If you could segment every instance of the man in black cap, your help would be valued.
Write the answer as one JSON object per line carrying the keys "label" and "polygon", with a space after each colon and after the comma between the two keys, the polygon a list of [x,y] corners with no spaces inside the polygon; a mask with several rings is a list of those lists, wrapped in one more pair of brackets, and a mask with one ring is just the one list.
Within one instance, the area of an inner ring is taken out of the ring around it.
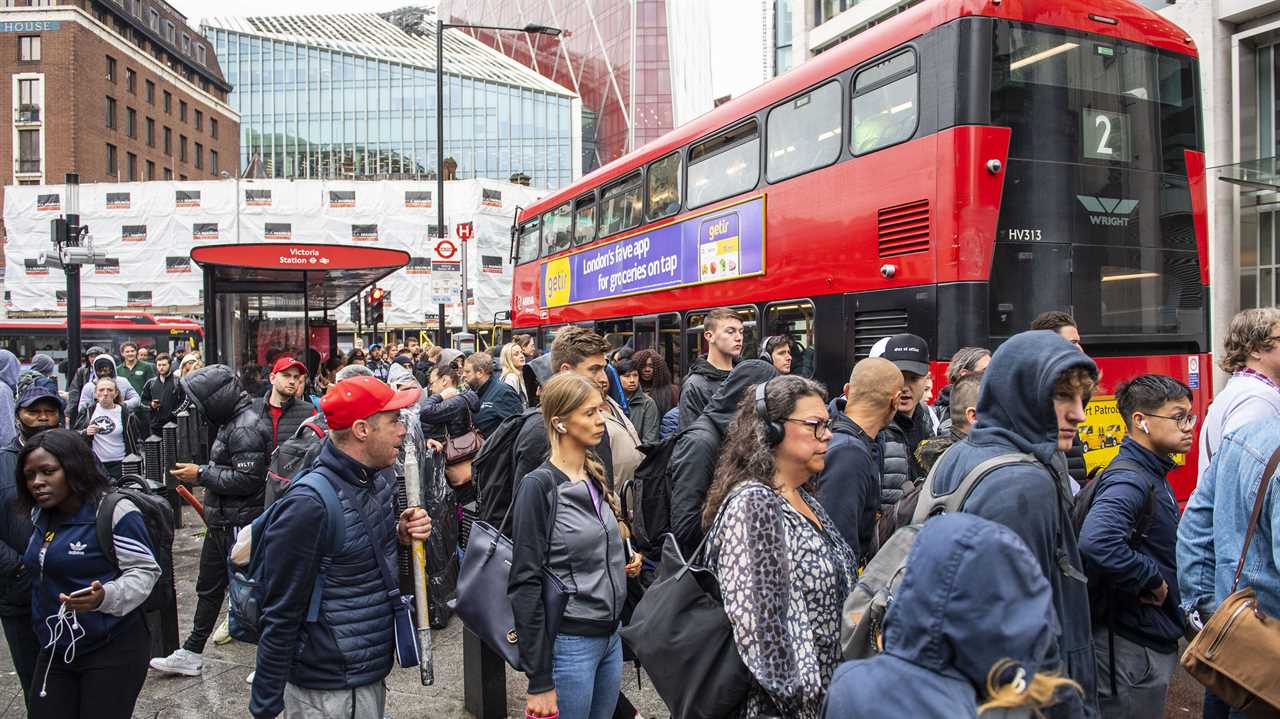
{"label": "man in black cap", "polygon": [[[30,570],[22,564],[21,558],[32,536],[32,524],[27,514],[4,510],[0,515],[0,622],[24,695],[28,693],[39,649],[39,645],[31,621],[31,601]],[[44,387],[33,386],[24,391],[18,400],[16,410],[17,436],[9,446],[0,448],[0,496],[0,505],[7,510],[16,497],[16,468],[18,455],[26,441],[41,431],[62,426],[65,403],[56,393]]]}
{"label": "man in black cap", "polygon": [[923,338],[912,334],[900,334],[889,337],[880,355],[873,349],[872,356],[881,356],[895,365],[903,373],[904,383],[898,402],[898,410],[892,422],[880,432],[877,438],[883,460],[881,495],[882,510],[887,511],[916,483],[925,477],[914,455],[919,442],[934,436],[932,417],[923,400],[929,374],[930,348]]}

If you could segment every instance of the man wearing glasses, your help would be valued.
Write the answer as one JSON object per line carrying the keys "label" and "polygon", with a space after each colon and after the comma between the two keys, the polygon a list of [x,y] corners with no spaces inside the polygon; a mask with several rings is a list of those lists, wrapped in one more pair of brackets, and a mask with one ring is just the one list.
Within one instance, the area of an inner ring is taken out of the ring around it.
{"label": "man wearing glasses", "polygon": [[1108,718],[1163,718],[1167,690],[1178,656],[1178,642],[1184,631],[1184,619],[1179,600],[1176,554],[1179,509],[1166,475],[1177,466],[1173,456],[1189,452],[1197,418],[1192,412],[1191,391],[1185,384],[1164,375],[1142,375],[1116,388],[1116,402],[1128,432],[1116,457],[1101,475],[1080,534],[1080,549],[1088,576],[1101,717]]}

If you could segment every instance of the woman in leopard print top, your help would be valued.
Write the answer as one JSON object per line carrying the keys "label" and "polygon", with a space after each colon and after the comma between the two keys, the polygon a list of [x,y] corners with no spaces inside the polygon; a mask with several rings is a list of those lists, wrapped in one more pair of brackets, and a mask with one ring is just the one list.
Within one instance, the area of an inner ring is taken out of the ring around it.
{"label": "woman in leopard print top", "polygon": [[703,522],[708,529],[707,562],[718,579],[739,652],[754,681],[739,717],[818,718],[834,669],[840,661],[840,611],[856,577],[854,555],[816,499],[804,487],[823,469],[830,432],[824,392],[818,384],[797,376],[781,376],[748,393],[729,432],[704,511]]}

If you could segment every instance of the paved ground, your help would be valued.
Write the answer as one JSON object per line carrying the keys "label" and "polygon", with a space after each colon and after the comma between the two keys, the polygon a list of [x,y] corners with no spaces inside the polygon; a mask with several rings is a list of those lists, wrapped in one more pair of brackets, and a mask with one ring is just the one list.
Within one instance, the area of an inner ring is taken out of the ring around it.
{"label": "paved ground", "polygon": [[[236,642],[218,647],[211,643],[206,651],[203,678],[172,678],[151,674],[138,701],[135,719],[218,719],[247,716],[249,687],[244,681],[253,668],[255,647]],[[455,618],[446,629],[434,633],[435,686],[421,687],[416,670],[395,670],[389,678],[388,715],[397,719],[421,718],[438,719],[470,717],[463,707],[462,662],[462,629]],[[175,563],[178,580],[181,637],[188,631],[195,602],[194,587],[200,543],[195,527],[200,522],[187,508],[186,523],[175,539]],[[1201,687],[1178,668],[1166,713],[1166,719],[1187,719],[1200,716]],[[624,689],[645,718],[667,717],[665,708],[646,682],[644,690],[637,692],[635,672],[629,666],[624,675]],[[0,671],[0,719],[26,719],[16,675],[11,671]],[[525,683],[522,675],[507,671],[508,716],[523,717]],[[11,668],[5,644],[0,641],[0,667]]]}

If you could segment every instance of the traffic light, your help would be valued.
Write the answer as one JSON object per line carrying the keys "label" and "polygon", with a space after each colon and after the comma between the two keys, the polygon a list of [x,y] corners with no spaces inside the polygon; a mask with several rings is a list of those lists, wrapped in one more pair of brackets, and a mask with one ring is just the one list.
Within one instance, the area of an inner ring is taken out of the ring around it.
{"label": "traffic light", "polygon": [[383,323],[384,319],[384,302],[387,292],[383,289],[375,286],[369,294],[369,324],[376,325]]}
{"label": "traffic light", "polygon": [[363,298],[361,297],[351,302],[350,307],[350,319],[352,323],[358,325],[362,324],[362,313]]}

